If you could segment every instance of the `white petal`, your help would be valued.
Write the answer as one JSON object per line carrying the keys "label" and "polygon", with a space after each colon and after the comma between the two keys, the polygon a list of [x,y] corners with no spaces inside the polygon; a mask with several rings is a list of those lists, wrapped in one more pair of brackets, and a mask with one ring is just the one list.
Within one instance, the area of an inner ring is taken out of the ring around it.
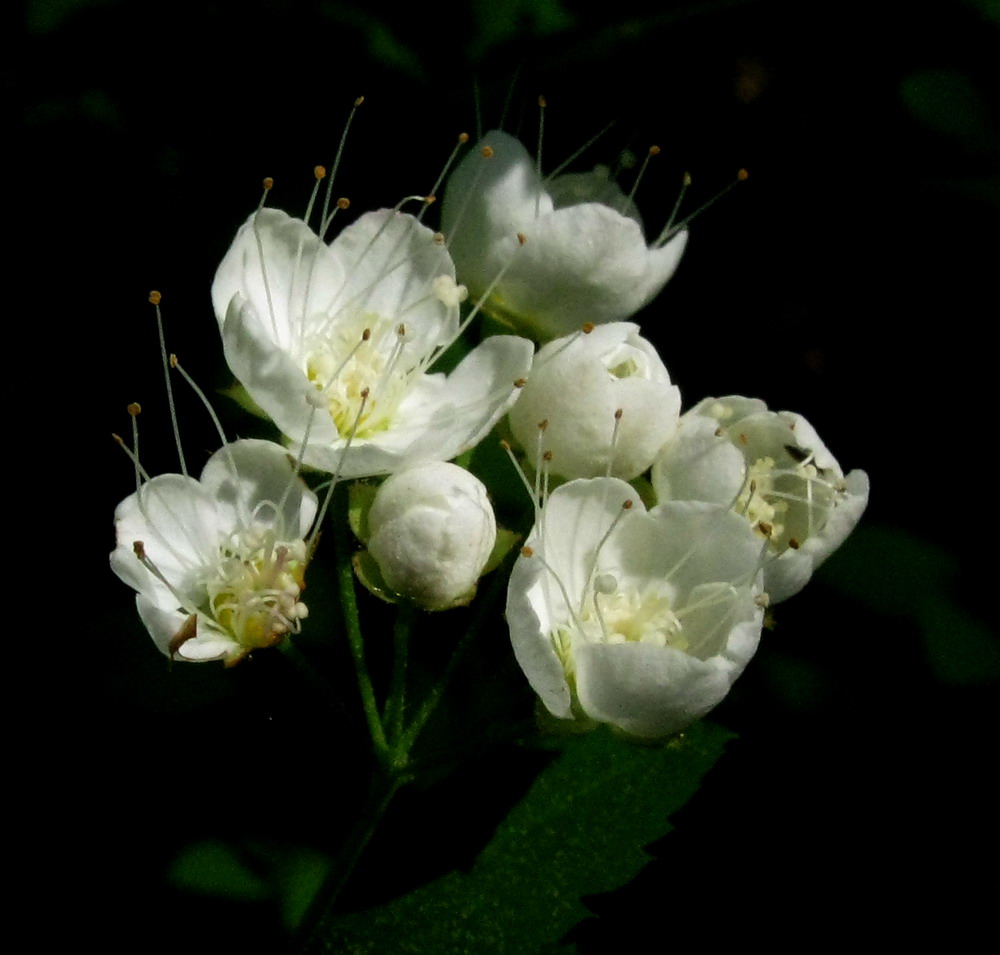
{"label": "white petal", "polygon": [[557,718],[568,719],[572,717],[570,692],[563,667],[553,647],[551,637],[553,622],[549,612],[551,603],[546,594],[556,590],[539,560],[522,556],[516,562],[509,582],[506,615],[515,657],[530,684],[548,710]]}
{"label": "white petal", "polygon": [[293,347],[300,339],[303,326],[313,314],[327,314],[334,299],[344,285],[345,277],[341,262],[305,223],[278,210],[265,208],[252,215],[242,226],[217,271],[212,290],[213,305],[221,328],[226,319],[232,299],[237,295],[250,304],[265,323],[272,341],[284,348]]}
{"label": "white petal", "polygon": [[710,710],[725,697],[741,668],[719,655],[703,661],[677,650],[637,643],[611,645],[595,644],[580,647],[576,653],[577,673],[576,687],[582,709],[593,719],[610,724],[637,738],[655,739],[680,731]]}
{"label": "white petal", "polygon": [[406,353],[410,356],[410,366],[415,365],[436,346],[449,341],[457,331],[459,318],[458,304],[446,305],[434,291],[436,280],[443,275],[455,280],[455,268],[447,249],[435,239],[435,234],[411,216],[390,210],[367,213],[341,232],[331,245],[331,250],[346,271],[347,278],[331,307],[332,312],[371,313],[407,327]]}
{"label": "white petal", "polygon": [[[216,508],[221,524],[234,528],[254,524],[272,525],[277,530],[279,539],[305,538],[317,511],[317,496],[295,475],[286,450],[273,442],[245,438],[228,445],[211,456],[202,472],[201,484],[215,499]],[[279,501],[283,504],[280,516],[275,512]]]}

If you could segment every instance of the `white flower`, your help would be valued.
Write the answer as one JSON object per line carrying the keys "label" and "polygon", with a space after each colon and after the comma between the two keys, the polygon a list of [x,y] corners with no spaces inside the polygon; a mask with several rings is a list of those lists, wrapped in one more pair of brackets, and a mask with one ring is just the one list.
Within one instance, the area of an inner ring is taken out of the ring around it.
{"label": "white flower", "polygon": [[506,612],[516,658],[542,702],[555,717],[607,723],[636,738],[655,739],[677,732],[721,701],[756,649],[763,619],[759,596],[759,543],[746,523],[724,507],[700,503],[668,503],[646,512],[631,486],[612,478],[571,481],[552,492],[510,579]]}
{"label": "white flower", "polygon": [[379,488],[368,516],[369,539],[368,548],[386,582],[394,591],[427,610],[446,609],[469,600],[497,539],[495,517],[484,486],[474,475],[454,464],[435,462],[399,472],[387,479]]}
{"label": "white flower", "polygon": [[683,416],[675,437],[664,447],[652,469],[652,481],[658,500],[701,500],[726,504],[742,515],[767,542],[770,559],[764,564],[765,587],[772,602],[782,601],[801,590],[816,567],[842,543],[861,517],[869,496],[869,481],[866,472],[855,470],[846,476],[808,421],[796,413],[769,411],[763,401],[737,396],[705,399]]}
{"label": "white flower", "polygon": [[169,656],[190,661],[222,659],[232,665],[253,650],[277,644],[288,632],[297,632],[307,610],[300,598],[308,555],[304,539],[317,512],[316,497],[295,474],[286,451],[274,443],[257,440],[240,440],[222,448],[209,459],[199,480],[178,474],[160,475],[148,481],[118,506],[115,516],[117,545],[110,558],[113,571],[137,592],[136,604],[141,618],[159,648]]}
{"label": "white flower", "polygon": [[[261,209],[244,224],[218,270],[212,292],[228,363],[253,400],[270,416],[296,449],[305,443],[304,462],[347,478],[389,473],[418,462],[450,459],[480,441],[516,398],[515,381],[526,375],[531,359],[531,343],[513,336],[494,336],[476,347],[450,375],[428,373],[428,367],[457,332],[462,289],[455,284],[453,264],[439,237],[408,215],[387,210],[365,214],[327,246],[305,224],[277,210]],[[350,438],[350,454],[342,455]]]}
{"label": "white flower", "polygon": [[[647,246],[640,219],[630,199],[609,179],[605,168],[543,180],[522,143],[504,132],[492,131],[464,158],[448,181],[442,207],[442,225],[459,274],[474,299],[480,298],[506,267],[484,307],[487,312],[542,341],[568,333],[588,322],[597,324],[629,318],[656,296],[676,270],[688,236],[683,230],[663,245]],[[517,234],[522,232],[528,241],[519,249]]]}
{"label": "white flower", "polygon": [[[512,431],[533,466],[537,468],[539,451],[551,452],[550,471],[565,478],[594,477],[610,474],[628,481],[646,471],[676,428],[680,410],[680,394],[652,345],[638,334],[638,326],[630,323],[611,323],[549,342],[539,350],[522,393],[508,415]],[[544,432],[539,442],[539,425],[545,421]]]}

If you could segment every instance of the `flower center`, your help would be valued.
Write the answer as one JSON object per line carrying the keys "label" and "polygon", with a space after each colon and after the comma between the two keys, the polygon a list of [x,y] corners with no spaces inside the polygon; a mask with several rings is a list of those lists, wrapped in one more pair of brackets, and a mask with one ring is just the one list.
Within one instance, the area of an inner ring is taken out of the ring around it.
{"label": "flower center", "polygon": [[276,645],[290,631],[298,632],[301,620],[307,616],[307,608],[299,599],[304,583],[304,571],[307,563],[306,546],[303,540],[277,542],[272,529],[236,531],[220,548],[219,560],[205,586],[208,597],[207,613],[247,651]]}
{"label": "flower center", "polygon": [[689,643],[681,622],[673,607],[675,599],[674,591],[666,581],[649,582],[643,589],[620,587],[612,574],[600,574],[595,581],[575,621],[578,626],[560,629],[554,636],[554,646],[568,675],[574,673],[573,650],[574,642],[613,644],[641,643],[687,651]]}
{"label": "flower center", "polygon": [[409,375],[398,373],[396,366],[402,349],[402,334],[389,320],[372,313],[360,313],[350,322],[341,316],[329,334],[314,342],[306,357],[306,374],[325,400],[328,412],[341,437],[368,437],[387,428],[407,389]]}

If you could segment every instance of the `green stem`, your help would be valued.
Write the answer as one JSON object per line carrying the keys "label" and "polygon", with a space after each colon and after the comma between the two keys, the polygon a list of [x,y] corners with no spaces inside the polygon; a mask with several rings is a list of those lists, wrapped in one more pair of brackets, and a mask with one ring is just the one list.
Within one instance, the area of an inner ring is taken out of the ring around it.
{"label": "green stem", "polygon": [[377,757],[384,762],[389,752],[385,731],[380,718],[374,690],[365,660],[364,647],[355,589],[347,516],[348,504],[347,490],[345,486],[336,488],[333,520],[337,523],[334,530],[336,566],[340,598],[346,633],[354,664],[364,711]]}
{"label": "green stem", "polygon": [[[409,603],[400,603],[397,608],[393,634],[394,640],[394,652],[393,669],[389,693],[384,712],[383,722],[390,744],[394,750],[394,755],[399,752],[397,745],[402,734],[405,709],[406,673],[408,662],[409,637],[412,627],[415,610]],[[405,758],[405,750],[401,755]]]}
{"label": "green stem", "polygon": [[479,603],[474,617],[469,627],[460,639],[441,677],[423,702],[412,722],[398,739],[394,748],[394,753],[407,755],[435,709],[453,677],[465,653],[483,628],[489,615],[505,588],[508,575],[504,569],[504,564],[494,574],[486,595]]}
{"label": "green stem", "polygon": [[368,797],[350,834],[314,899],[295,935],[290,950],[298,955],[307,955],[324,951],[326,929],[334,914],[334,906],[395,794],[411,777],[397,773],[386,773],[380,769],[373,775]]}

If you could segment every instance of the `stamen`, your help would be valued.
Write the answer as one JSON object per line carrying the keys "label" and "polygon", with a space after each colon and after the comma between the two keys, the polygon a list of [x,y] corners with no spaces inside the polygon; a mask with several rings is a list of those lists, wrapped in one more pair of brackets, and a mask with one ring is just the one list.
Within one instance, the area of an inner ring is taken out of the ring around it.
{"label": "stamen", "polygon": [[[278,330],[267,271],[262,238],[258,223],[258,217],[262,207],[263,201],[257,211],[252,218],[252,227],[257,248],[265,294],[275,342],[281,342],[281,337]],[[265,195],[270,186],[266,185],[273,180],[265,179]]]}
{"label": "stamen", "polygon": [[322,227],[319,233],[319,238],[322,243],[329,223],[328,214],[332,193],[332,189],[341,160],[348,133],[354,120],[357,111],[364,101],[364,96],[358,96],[354,102],[343,130],[327,184],[324,199],[321,220]]}
{"label": "stamen", "polygon": [[369,389],[365,388],[360,393],[361,401],[352,427],[347,437],[345,444],[338,461],[337,469],[332,476],[324,500],[314,521],[312,533],[306,542],[307,552],[310,556],[314,553],[318,540],[321,526],[332,499],[334,489],[340,479],[341,467],[348,453],[364,414],[369,395]]}
{"label": "stamen", "polygon": [[[446,239],[449,244],[459,232],[462,226],[469,205],[474,195],[478,195],[478,185],[486,166],[480,162],[476,168],[472,181],[465,195],[453,222],[451,233]],[[480,155],[485,159],[491,159],[495,154],[493,148],[485,144],[480,151]]]}
{"label": "stamen", "polygon": [[141,406],[137,403],[131,403],[127,406],[127,410],[131,418],[133,445],[132,449],[134,457],[136,487],[137,491],[141,484],[141,476],[139,464],[138,429],[137,417],[141,412]]}
{"label": "stamen", "polygon": [[314,173],[315,181],[307,206],[303,219],[306,225],[308,225],[316,199],[318,195],[320,182],[326,177],[326,170],[324,166],[320,165],[314,166]]}
{"label": "stamen", "polygon": [[[608,527],[595,549],[588,578],[589,585],[584,592],[583,600],[585,600],[587,590],[593,588],[597,575],[597,566],[601,550],[627,512],[635,505],[631,499],[626,499]],[[581,601],[580,613],[583,614],[583,605]]]}
{"label": "stamen", "polygon": [[[437,195],[451,167],[454,163],[461,149],[469,141],[469,133],[461,132],[458,137],[457,142],[428,195]],[[421,221],[428,206],[426,205],[420,211],[417,216],[417,220]]]}
{"label": "stamen", "polygon": [[551,181],[603,136],[616,124],[612,121],[587,141],[560,164],[544,179],[544,183]]}
{"label": "stamen", "polygon": [[611,477],[612,473],[616,448],[620,431],[620,424],[623,414],[623,409],[619,408],[614,412],[614,424],[609,449],[608,462],[605,474],[605,477]]}
{"label": "stamen", "polygon": [[629,202],[633,202],[639,186],[642,180],[651,159],[659,154],[661,150],[658,145],[651,145],[644,159],[631,190],[628,195]]}
{"label": "stamen", "polygon": [[531,483],[516,457],[510,443],[505,439],[501,439],[500,444],[501,448],[505,451],[524,487],[532,503],[535,516],[535,522],[537,523],[540,511],[539,502],[537,496],[537,489],[532,487]]}
{"label": "stamen", "polygon": [[[112,437],[119,446],[128,456],[132,460],[137,472],[146,483],[151,479],[149,475],[141,465],[137,456],[132,450],[128,448],[123,439],[117,433],[112,433]],[[137,492],[140,486],[137,482]]]}
{"label": "stamen", "polygon": [[682,185],[663,231],[661,237],[672,229],[674,221],[686,193],[692,182],[692,178],[690,172],[684,172],[682,179]]}
{"label": "stamen", "polygon": [[[539,179],[542,180],[542,152],[544,129],[544,120],[547,103],[544,96],[539,95],[538,99],[539,115],[539,122],[536,161],[536,173]],[[535,208],[535,218],[538,218],[540,211],[541,189],[536,193]]]}
{"label": "stamen", "polygon": [[269,192],[273,187],[274,181],[272,177],[265,177],[262,182],[263,191],[258,206],[257,211],[263,208]]}
{"label": "stamen", "polygon": [[747,171],[741,168],[738,172],[735,179],[714,196],[700,206],[692,213],[675,225],[668,224],[654,244],[655,248],[663,245],[681,231],[695,218],[732,190],[740,182],[746,181],[749,175]]}
{"label": "stamen", "polygon": [[148,301],[154,305],[156,316],[159,341],[167,393],[169,411],[179,458],[181,472],[184,476],[188,475],[179,432],[179,427],[170,379],[168,357],[165,341],[165,337],[160,307],[161,293],[155,290],[149,293]]}

